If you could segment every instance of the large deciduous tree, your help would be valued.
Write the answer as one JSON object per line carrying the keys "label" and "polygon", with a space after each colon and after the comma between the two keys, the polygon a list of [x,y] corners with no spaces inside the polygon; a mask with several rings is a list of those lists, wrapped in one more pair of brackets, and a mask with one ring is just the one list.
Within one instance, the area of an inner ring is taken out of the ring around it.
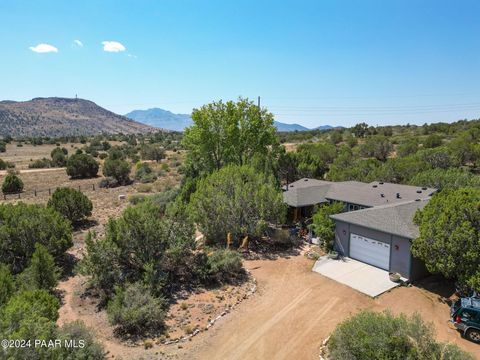
{"label": "large deciduous tree", "polygon": [[276,129],[273,124],[273,115],[265,109],[262,109],[247,99],[240,98],[237,102],[230,101],[226,102],[218,101],[203,106],[199,109],[194,109],[192,115],[193,125],[185,130],[183,141],[184,146],[189,152],[189,161],[195,164],[199,172],[205,172],[210,173],[228,164],[242,165],[247,164],[256,156],[266,156],[277,143],[275,135]]}
{"label": "large deciduous tree", "polygon": [[442,273],[445,277],[456,279],[463,284],[480,291],[480,188],[462,188],[457,190],[445,189],[432,197],[424,209],[417,212],[414,220],[420,227],[420,236],[413,241],[412,253],[424,261],[428,270],[435,273]]}
{"label": "large deciduous tree", "polygon": [[189,209],[195,221],[210,243],[225,243],[228,232],[238,239],[241,236],[258,236],[262,234],[269,222],[281,222],[285,214],[285,208],[281,191],[276,186],[273,178],[258,172],[250,166],[242,166],[230,165],[199,181],[196,192],[192,195]]}

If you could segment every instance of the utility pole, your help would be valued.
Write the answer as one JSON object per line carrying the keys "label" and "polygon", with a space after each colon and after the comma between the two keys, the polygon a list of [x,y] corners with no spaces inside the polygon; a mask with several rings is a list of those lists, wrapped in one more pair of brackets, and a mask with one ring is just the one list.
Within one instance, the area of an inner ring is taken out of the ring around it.
{"label": "utility pole", "polygon": [[259,95],[258,97],[258,108],[260,109],[261,104],[261,100]]}

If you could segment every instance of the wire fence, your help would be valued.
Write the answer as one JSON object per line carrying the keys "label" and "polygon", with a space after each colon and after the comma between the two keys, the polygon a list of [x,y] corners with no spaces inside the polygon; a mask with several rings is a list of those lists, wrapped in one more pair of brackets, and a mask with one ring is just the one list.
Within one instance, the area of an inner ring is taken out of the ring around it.
{"label": "wire fence", "polygon": [[98,188],[98,182],[96,183],[91,183],[83,184],[75,186],[62,186],[45,188],[41,189],[37,188],[24,190],[24,191],[16,193],[3,193],[2,196],[3,200],[22,199],[33,198],[48,195],[48,196],[52,195],[55,190],[59,188],[63,188],[66,187],[75,189],[82,192],[96,191]]}

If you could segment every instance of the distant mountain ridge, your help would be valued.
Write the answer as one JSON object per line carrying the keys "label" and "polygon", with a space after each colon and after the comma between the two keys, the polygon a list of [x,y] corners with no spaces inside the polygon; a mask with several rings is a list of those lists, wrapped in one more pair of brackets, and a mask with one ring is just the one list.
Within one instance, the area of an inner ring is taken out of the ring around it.
{"label": "distant mountain ridge", "polygon": [[[176,131],[182,131],[187,127],[191,126],[193,122],[189,114],[176,114],[160,108],[152,108],[145,110],[134,110],[126,114],[126,117],[144,124],[169,130]],[[314,129],[310,129],[304,126],[297,124],[290,124],[274,121],[274,125],[278,131],[290,132],[291,131],[305,131],[318,129],[321,130],[326,130],[334,128],[329,125],[324,125],[317,127]]]}
{"label": "distant mountain ridge", "polygon": [[153,108],[145,110],[133,110],[124,116],[136,121],[147,125],[161,128],[174,131],[183,131],[187,127],[191,126],[193,122],[192,121],[190,115],[186,114],[176,114],[164,109],[156,108]]}
{"label": "distant mountain ridge", "polygon": [[88,100],[67,98],[52,97],[50,98],[37,98],[27,101],[0,101],[0,136],[27,137],[54,136],[70,136],[123,133],[128,134],[153,132],[157,130],[150,126],[132,120],[107,110]]}

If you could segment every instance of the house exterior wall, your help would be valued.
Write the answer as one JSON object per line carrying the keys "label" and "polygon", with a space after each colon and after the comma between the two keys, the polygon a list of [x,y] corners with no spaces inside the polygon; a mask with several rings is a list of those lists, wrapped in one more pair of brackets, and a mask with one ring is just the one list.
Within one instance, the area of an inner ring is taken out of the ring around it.
{"label": "house exterior wall", "polygon": [[336,238],[335,247],[337,251],[345,256],[349,257],[350,234],[353,233],[366,237],[390,244],[390,261],[389,272],[399,272],[402,276],[411,280],[418,279],[427,274],[425,267],[421,261],[412,257],[410,250],[410,239],[398,236],[356,225],[336,220],[335,235]]}
{"label": "house exterior wall", "polygon": [[410,239],[394,235],[392,235],[391,255],[390,268],[390,272],[398,272],[403,276],[407,278],[411,277],[410,271],[411,267],[411,264]]}

